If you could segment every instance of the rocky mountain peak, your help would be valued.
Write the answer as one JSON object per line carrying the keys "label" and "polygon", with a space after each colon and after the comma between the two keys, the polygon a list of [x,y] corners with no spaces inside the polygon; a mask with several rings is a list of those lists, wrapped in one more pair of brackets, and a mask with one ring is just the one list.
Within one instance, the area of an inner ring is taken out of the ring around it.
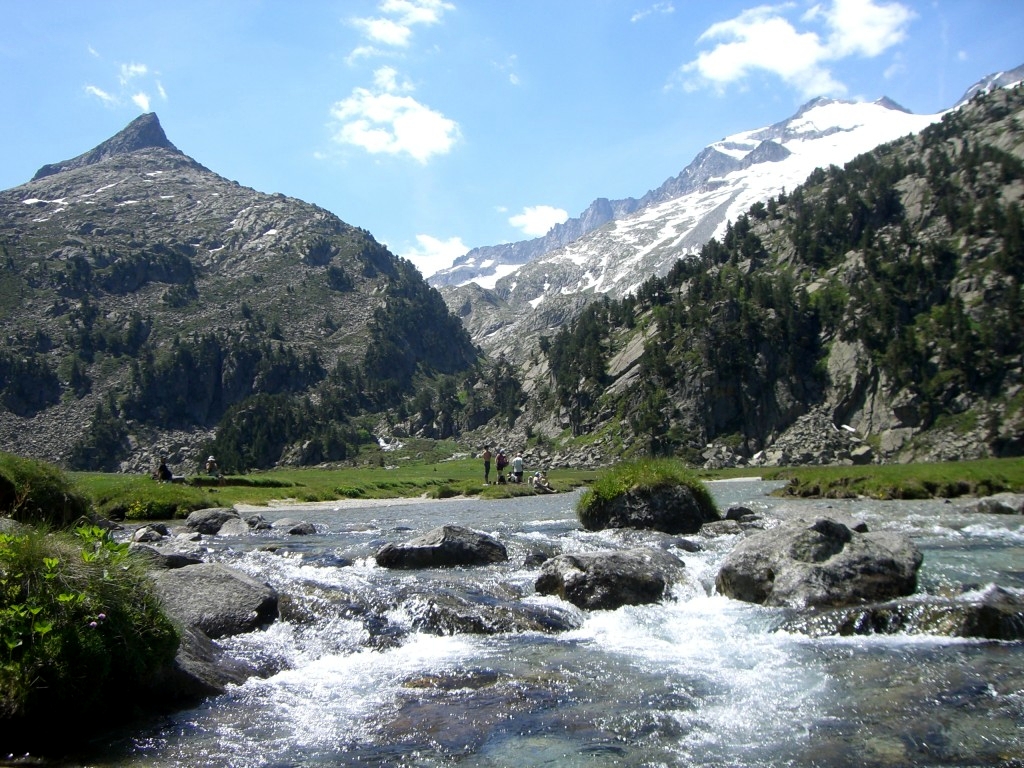
{"label": "rocky mountain peak", "polygon": [[145,149],[161,148],[180,154],[179,150],[169,141],[155,113],[148,113],[140,116],[115,135],[87,152],[74,158],[57,163],[44,165],[33,177],[33,181],[65,171],[92,165],[114,156],[126,154]]}

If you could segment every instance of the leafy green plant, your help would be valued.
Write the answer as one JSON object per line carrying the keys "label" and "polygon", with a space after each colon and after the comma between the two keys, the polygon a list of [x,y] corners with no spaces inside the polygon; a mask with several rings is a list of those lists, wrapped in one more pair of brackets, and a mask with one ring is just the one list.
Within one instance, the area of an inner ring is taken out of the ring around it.
{"label": "leafy green plant", "polygon": [[116,702],[123,709],[129,695],[144,690],[173,659],[180,638],[153,594],[142,566],[131,557],[127,545],[115,542],[104,528],[87,524],[71,532],[48,533],[34,527],[0,535],[0,741],[7,744],[24,724],[44,716],[63,723],[71,730],[93,724]]}

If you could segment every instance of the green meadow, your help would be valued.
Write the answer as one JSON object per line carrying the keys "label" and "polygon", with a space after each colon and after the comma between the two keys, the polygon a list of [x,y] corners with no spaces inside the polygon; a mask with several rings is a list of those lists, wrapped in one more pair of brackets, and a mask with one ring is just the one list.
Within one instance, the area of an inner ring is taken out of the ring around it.
{"label": "green meadow", "polygon": [[[423,497],[439,499],[457,497],[506,498],[534,493],[528,484],[514,485],[483,484],[481,460],[474,458],[439,460],[409,458],[390,465],[384,462],[337,468],[292,468],[225,476],[222,480],[201,475],[187,476],[182,483],[158,483],[148,476],[101,473],[69,473],[71,479],[100,515],[137,520],[181,518],[194,509],[238,504],[267,505],[273,502],[317,502],[344,499],[373,499]],[[1012,458],[929,464],[728,469],[717,471],[686,469],[702,481],[750,476],[787,482],[778,494],[799,497],[907,499],[983,496],[1005,491],[1024,492],[1024,459]],[[593,485],[603,474],[602,470],[555,469],[548,478],[559,493]]]}

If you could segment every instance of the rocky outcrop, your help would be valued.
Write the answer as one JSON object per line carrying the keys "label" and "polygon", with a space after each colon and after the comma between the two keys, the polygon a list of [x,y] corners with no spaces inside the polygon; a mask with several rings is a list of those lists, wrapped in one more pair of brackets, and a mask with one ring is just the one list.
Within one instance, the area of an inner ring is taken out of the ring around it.
{"label": "rocky outcrop", "polygon": [[376,553],[375,558],[378,565],[389,568],[408,569],[440,567],[484,565],[507,561],[508,555],[505,546],[491,536],[458,525],[446,525],[434,529],[420,536],[403,543],[387,544]]}
{"label": "rocky outcrop", "polygon": [[704,524],[720,520],[721,516],[707,495],[695,493],[688,485],[678,484],[652,488],[636,487],[610,499],[594,499],[580,514],[581,523],[589,530],[602,530],[608,528],[627,528],[650,529],[672,534],[696,534]]}
{"label": "rocky outcrop", "polygon": [[739,543],[725,558],[716,577],[716,586],[719,592],[734,599],[771,606],[806,607],[841,606],[888,599],[913,593],[916,588],[916,576],[922,561],[922,554],[907,537],[889,532],[868,532],[865,525],[852,528],[836,519],[821,517],[811,521],[790,521],[771,529],[754,533]]}
{"label": "rocky outcrop", "polygon": [[535,584],[536,591],[543,595],[555,595],[583,609],[615,609],[625,605],[635,605],[656,602],[664,598],[671,587],[682,578],[684,564],[669,552],[655,549],[631,549],[627,550],[582,554],[563,554],[546,561]]}

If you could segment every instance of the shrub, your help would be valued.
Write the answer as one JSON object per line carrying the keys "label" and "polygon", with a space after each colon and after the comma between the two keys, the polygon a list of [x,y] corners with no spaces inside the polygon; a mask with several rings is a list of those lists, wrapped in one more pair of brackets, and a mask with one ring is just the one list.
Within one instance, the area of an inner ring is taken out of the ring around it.
{"label": "shrub", "polygon": [[86,524],[74,530],[50,534],[28,527],[0,535],[0,744],[25,743],[27,733],[43,723],[61,723],[59,735],[50,728],[40,729],[51,746],[54,738],[71,737],[109,718],[112,711],[130,716],[133,697],[155,683],[155,676],[166,670],[175,655],[180,638],[152,593],[142,564],[129,555],[127,544],[116,544],[102,528]]}

